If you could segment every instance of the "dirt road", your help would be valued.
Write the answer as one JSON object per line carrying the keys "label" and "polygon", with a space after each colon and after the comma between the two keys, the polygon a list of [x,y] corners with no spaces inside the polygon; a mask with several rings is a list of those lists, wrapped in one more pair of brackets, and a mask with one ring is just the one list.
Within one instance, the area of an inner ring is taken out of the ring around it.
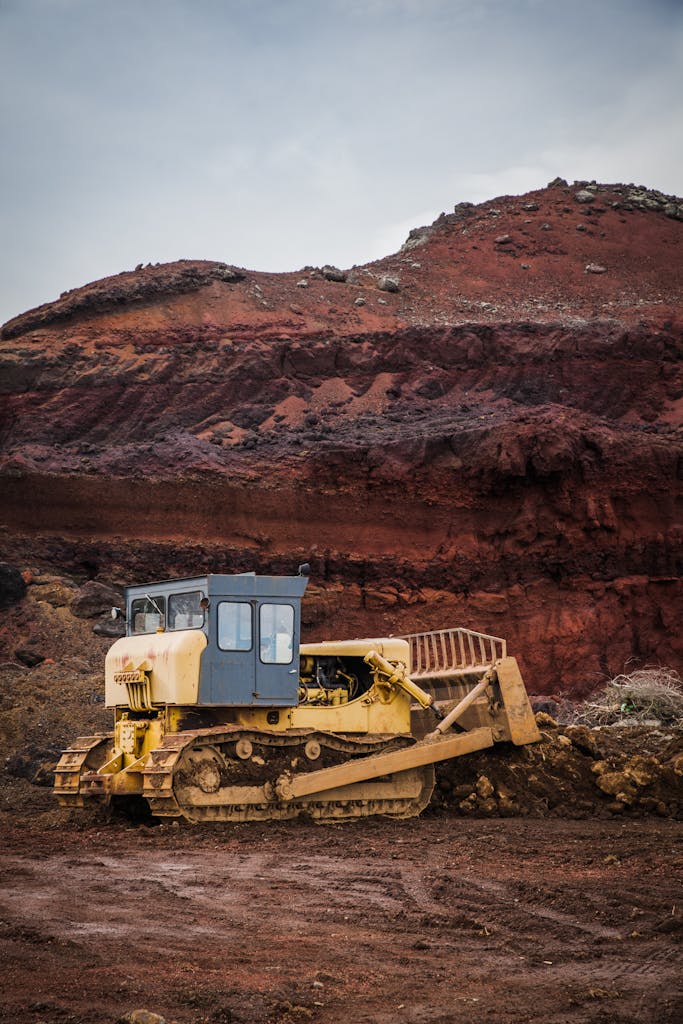
{"label": "dirt road", "polygon": [[628,1022],[672,1024],[683,1019],[681,936],[683,825],[664,819],[621,822],[430,819],[317,827],[308,823],[224,828],[93,826],[83,829],[4,829],[0,894],[0,1020],[20,1024],[114,1021],[132,1009],[145,1008],[174,1021],[218,1024],[369,1022],[553,1022]]}

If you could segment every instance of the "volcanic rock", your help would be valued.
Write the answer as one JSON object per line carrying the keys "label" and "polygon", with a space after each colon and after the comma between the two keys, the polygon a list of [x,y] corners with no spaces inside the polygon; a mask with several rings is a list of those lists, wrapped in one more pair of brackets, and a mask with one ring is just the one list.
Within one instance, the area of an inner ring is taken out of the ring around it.
{"label": "volcanic rock", "polygon": [[30,668],[35,667],[40,664],[45,660],[45,656],[34,650],[23,648],[14,650],[14,657],[22,664]]}
{"label": "volcanic rock", "polygon": [[0,562],[0,609],[7,608],[21,600],[26,595],[26,583],[19,569],[5,562]]}
{"label": "volcanic rock", "polygon": [[88,581],[79,589],[71,603],[71,610],[74,615],[84,618],[90,618],[95,617],[112,608],[120,606],[123,600],[121,593],[107,585],[96,581]]}

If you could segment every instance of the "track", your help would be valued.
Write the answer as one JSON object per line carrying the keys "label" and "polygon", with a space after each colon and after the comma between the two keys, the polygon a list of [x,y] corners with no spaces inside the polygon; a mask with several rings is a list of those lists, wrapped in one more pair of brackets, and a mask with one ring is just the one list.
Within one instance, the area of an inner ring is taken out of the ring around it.
{"label": "track", "polygon": [[[166,735],[163,744],[152,751],[143,775],[143,795],[155,817],[184,818],[193,822],[238,822],[292,819],[304,815],[318,821],[354,819],[378,814],[399,818],[417,816],[428,804],[434,788],[434,770],[432,765],[401,771],[357,784],[347,785],[288,802],[277,800],[274,787],[276,780],[287,773],[314,771],[375,754],[399,750],[415,743],[411,736],[365,736],[361,739],[309,730],[291,730],[286,733],[220,727]],[[109,802],[105,776],[96,774],[106,759],[111,736],[79,737],[62,755],[57,767],[55,791],[62,806],[77,808],[91,801]]]}
{"label": "track", "polygon": [[304,815],[316,820],[343,820],[378,814],[401,818],[416,816],[428,804],[434,785],[433,766],[411,769],[361,783],[335,788],[300,799],[285,802],[276,800],[273,783],[285,772],[300,773],[337,765],[352,759],[400,749],[415,742],[410,736],[357,738],[307,730],[280,732],[217,728],[167,736],[162,746],[153,751],[144,773],[144,796],[154,814],[161,817],[182,817],[195,822],[237,822],[292,819]]}

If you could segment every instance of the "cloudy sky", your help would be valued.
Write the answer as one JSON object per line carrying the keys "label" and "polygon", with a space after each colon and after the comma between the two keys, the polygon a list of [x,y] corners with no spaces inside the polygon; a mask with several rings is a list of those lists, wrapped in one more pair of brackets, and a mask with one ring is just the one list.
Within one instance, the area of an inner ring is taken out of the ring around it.
{"label": "cloudy sky", "polygon": [[206,257],[257,270],[292,270],[328,262],[347,267],[397,250],[409,231],[463,200],[478,201],[543,186],[554,177],[633,182],[683,196],[683,0],[105,0],[0,0],[0,230],[0,322],[86,282],[148,262]]}

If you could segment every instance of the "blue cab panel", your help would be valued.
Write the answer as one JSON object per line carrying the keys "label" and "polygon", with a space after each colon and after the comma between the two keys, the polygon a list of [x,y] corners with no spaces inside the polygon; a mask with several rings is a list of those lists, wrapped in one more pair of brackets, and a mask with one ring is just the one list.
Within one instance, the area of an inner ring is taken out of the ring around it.
{"label": "blue cab panel", "polygon": [[205,706],[257,706],[280,707],[296,705],[299,679],[299,658],[301,602],[308,581],[305,576],[272,576],[212,574],[202,577],[158,582],[126,588],[128,633],[154,633],[159,629],[203,629],[208,641],[201,659],[198,704]]}

